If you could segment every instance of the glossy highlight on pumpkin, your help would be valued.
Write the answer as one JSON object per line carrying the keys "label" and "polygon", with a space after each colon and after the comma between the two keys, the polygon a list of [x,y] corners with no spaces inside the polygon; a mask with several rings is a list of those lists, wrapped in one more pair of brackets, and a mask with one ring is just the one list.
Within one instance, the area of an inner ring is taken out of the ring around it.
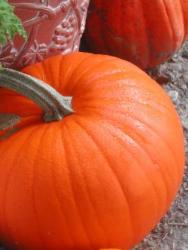
{"label": "glossy highlight on pumpkin", "polygon": [[25,250],[84,250],[117,249],[128,250],[143,239],[158,222],[162,216],[166,213],[175,197],[182,180],[184,165],[184,148],[182,127],[178,116],[170,99],[158,84],[151,79],[148,75],[132,64],[115,57],[85,53],[74,53],[70,55],[52,57],[43,62],[27,67],[23,71],[48,83],[64,96],[73,96],[72,105],[74,113],[57,122],[44,123],[42,119],[42,110],[34,103],[26,98],[6,89],[0,89],[0,113],[9,113],[16,114],[22,117],[22,121],[18,126],[20,130],[5,140],[0,142],[0,237],[2,241],[14,249]]}
{"label": "glossy highlight on pumpkin", "polygon": [[104,0],[92,0],[90,4],[85,34],[83,42],[90,51],[100,53],[110,54],[130,61],[142,68],[151,68],[162,63],[171,57],[181,46],[183,42],[187,39],[188,31],[188,0],[118,0],[114,1]]}

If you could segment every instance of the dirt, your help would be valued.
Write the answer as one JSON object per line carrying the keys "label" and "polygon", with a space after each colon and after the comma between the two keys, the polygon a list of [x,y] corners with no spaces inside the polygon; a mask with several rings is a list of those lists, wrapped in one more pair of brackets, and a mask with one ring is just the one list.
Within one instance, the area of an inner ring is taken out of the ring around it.
{"label": "dirt", "polygon": [[[131,250],[188,250],[188,169],[185,169],[185,173],[183,182],[180,190],[173,204],[167,214],[150,234],[144,239],[142,243],[137,246]],[[186,154],[186,165],[188,165],[188,41],[180,51],[173,56],[168,62],[151,71],[148,72],[152,77],[162,85],[165,90],[169,95],[174,103],[181,118],[182,124],[184,129]],[[4,247],[0,246],[0,250],[6,250]]]}

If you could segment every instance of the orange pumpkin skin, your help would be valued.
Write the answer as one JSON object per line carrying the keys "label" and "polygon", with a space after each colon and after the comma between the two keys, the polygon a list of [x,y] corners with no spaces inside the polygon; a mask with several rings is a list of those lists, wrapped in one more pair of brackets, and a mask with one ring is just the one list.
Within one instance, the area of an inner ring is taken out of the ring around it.
{"label": "orange pumpkin skin", "polygon": [[104,0],[91,0],[84,39],[85,46],[91,51],[99,53],[110,54],[130,61],[142,68],[151,68],[167,60],[178,49],[179,49],[187,37],[188,33],[188,0],[139,0],[118,0],[114,1]]}
{"label": "orange pumpkin skin", "polygon": [[129,249],[141,240],[156,224],[167,211],[181,184],[184,166],[184,157],[183,134],[180,121],[174,107],[169,98],[159,86],[148,76],[138,68],[130,63],[114,57],[82,53],[75,53],[64,57],[60,56],[48,59],[41,63],[27,67],[23,71],[47,82],[62,94],[73,96],[73,108],[75,113],[58,122],[44,123],[40,117],[42,112],[36,105],[24,97],[0,88],[0,97],[1,101],[0,112],[6,112],[20,114],[24,119],[35,116],[35,122],[24,127],[4,141],[0,141],[0,234],[3,241],[14,249],[25,250],[43,249],[54,250],[97,250],[105,248]]}

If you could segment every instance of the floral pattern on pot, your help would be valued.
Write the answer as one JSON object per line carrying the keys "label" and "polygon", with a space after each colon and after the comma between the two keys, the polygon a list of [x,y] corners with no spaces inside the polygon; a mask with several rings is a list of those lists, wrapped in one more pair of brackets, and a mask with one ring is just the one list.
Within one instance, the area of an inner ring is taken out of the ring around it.
{"label": "floral pattern on pot", "polygon": [[15,8],[15,13],[20,17],[25,28],[28,34],[28,38],[25,42],[22,37],[16,36],[14,41],[10,41],[6,46],[0,46],[0,63],[6,67],[16,68],[18,69],[30,64],[41,61],[48,56],[59,54],[66,54],[79,50],[80,39],[85,27],[85,22],[89,0],[37,0],[33,1],[19,0],[11,0],[9,1]]}

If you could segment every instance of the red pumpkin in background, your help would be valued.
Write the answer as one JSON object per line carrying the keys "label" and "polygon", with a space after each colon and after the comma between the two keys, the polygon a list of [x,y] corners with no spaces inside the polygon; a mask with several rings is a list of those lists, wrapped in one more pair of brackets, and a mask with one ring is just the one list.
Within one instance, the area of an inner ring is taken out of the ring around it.
{"label": "red pumpkin in background", "polygon": [[[158,223],[160,219],[167,211],[181,184],[184,166],[184,146],[182,128],[178,116],[170,99],[161,88],[147,75],[133,64],[114,57],[82,53],[75,53],[64,57],[60,56],[47,59],[41,63],[25,68],[24,72],[44,81],[53,87],[58,93],[48,89],[47,84],[42,83],[38,80],[33,80],[10,71],[6,76],[6,70],[0,70],[0,84],[11,84],[20,88],[29,87],[24,93],[33,99],[48,111],[48,122],[43,121],[43,110],[38,107],[36,103],[12,91],[0,88],[0,113],[17,115],[22,120],[16,127],[19,131],[0,141],[0,237],[2,241],[14,249],[25,250],[95,250],[112,248],[125,250],[129,249],[142,240],[147,233]],[[61,95],[73,96],[72,103],[73,113],[67,115],[61,120]],[[55,112],[58,121],[49,122],[49,117]],[[37,85],[38,91],[33,93]],[[13,75],[12,81],[9,79]]]}
{"label": "red pumpkin in background", "polygon": [[164,62],[175,53],[186,39],[188,34],[188,0],[118,0],[114,1],[104,0],[91,0],[88,15],[86,29],[83,41],[83,45],[90,51],[100,53],[111,54],[130,61],[144,69],[151,68]]}

